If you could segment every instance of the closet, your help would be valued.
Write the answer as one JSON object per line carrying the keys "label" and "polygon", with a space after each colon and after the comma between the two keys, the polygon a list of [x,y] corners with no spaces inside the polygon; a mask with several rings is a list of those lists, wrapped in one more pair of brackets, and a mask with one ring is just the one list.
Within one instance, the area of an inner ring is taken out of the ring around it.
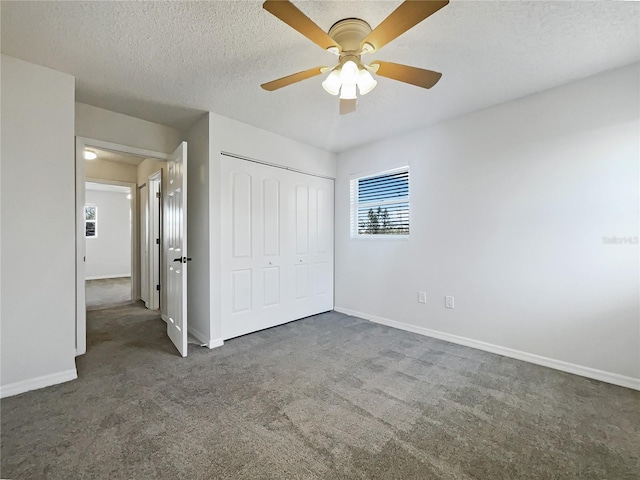
{"label": "closet", "polygon": [[227,339],[253,332],[333,309],[333,266],[334,184],[333,180],[230,156],[223,154],[221,159],[222,233],[222,338]]}

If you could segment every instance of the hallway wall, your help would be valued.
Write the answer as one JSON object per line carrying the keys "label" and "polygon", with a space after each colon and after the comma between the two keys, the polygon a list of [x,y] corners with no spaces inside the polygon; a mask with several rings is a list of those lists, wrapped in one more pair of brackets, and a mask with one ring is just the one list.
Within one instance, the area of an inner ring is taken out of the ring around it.
{"label": "hallway wall", "polygon": [[86,204],[97,206],[97,235],[93,238],[86,238],[86,252],[85,275],[86,280],[107,278],[126,277],[131,277],[131,201],[127,197],[127,193],[91,190],[86,191]]}

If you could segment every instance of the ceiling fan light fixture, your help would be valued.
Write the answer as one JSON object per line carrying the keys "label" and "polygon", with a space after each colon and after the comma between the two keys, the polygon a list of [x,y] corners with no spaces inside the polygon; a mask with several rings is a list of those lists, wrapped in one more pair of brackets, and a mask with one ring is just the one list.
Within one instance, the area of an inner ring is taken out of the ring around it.
{"label": "ceiling fan light fixture", "polygon": [[359,71],[357,84],[359,91],[361,95],[365,95],[373,90],[376,86],[377,82],[369,72],[369,71],[363,68]]}
{"label": "ceiling fan light fixture", "polygon": [[348,100],[351,99],[355,99],[357,98],[356,93],[356,84],[354,83],[343,83],[342,86],[340,94],[340,99]]}
{"label": "ceiling fan light fixture", "polygon": [[355,85],[358,80],[359,71],[358,67],[354,61],[348,59],[342,66],[340,74],[340,78],[343,84],[350,84]]}
{"label": "ceiling fan light fixture", "polygon": [[337,70],[333,70],[328,76],[322,84],[325,91],[330,94],[336,96],[339,94],[341,85],[342,85],[342,81],[340,76],[340,72]]}

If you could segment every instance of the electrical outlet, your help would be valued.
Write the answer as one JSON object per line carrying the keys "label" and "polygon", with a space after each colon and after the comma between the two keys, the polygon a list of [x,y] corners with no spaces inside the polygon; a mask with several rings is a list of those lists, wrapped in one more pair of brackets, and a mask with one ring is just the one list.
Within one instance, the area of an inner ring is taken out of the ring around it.
{"label": "electrical outlet", "polygon": [[418,292],[418,302],[421,303],[426,303],[426,292]]}
{"label": "electrical outlet", "polygon": [[446,296],[445,299],[445,307],[447,308],[454,309],[454,297],[452,296]]}

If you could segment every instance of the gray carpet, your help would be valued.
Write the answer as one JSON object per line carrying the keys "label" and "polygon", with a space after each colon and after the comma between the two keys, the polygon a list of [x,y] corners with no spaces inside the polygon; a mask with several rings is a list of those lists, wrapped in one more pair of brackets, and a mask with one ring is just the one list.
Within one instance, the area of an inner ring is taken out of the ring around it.
{"label": "gray carpet", "polygon": [[215,479],[221,478],[276,479],[638,479],[640,475],[640,393],[382,326],[336,313],[327,313],[226,342],[222,348],[212,350],[190,345],[188,359],[179,358],[165,334],[165,325],[156,314],[135,305],[89,313],[88,354],[78,359],[79,380],[2,400],[2,477],[17,479]]}
{"label": "gray carpet", "polygon": [[132,302],[131,293],[131,277],[118,277],[120,278],[88,280],[85,282],[86,302],[86,306],[87,310],[96,310],[124,304]]}

